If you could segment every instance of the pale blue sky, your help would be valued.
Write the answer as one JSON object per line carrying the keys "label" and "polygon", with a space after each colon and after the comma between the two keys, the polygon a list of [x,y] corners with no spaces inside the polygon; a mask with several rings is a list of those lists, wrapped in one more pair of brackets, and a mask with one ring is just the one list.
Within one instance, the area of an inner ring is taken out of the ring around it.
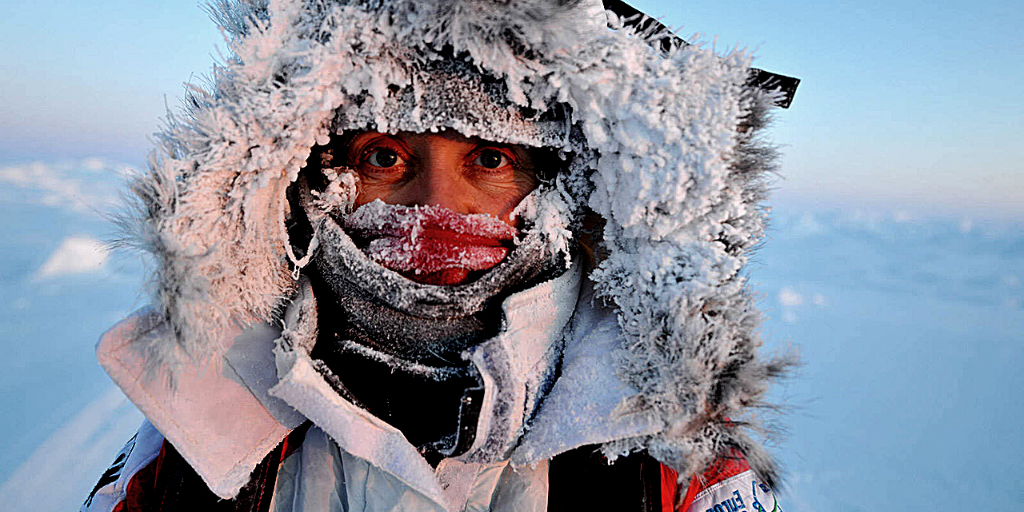
{"label": "pale blue sky", "polygon": [[1003,210],[1024,213],[1024,2],[1003,0],[921,2],[907,0],[840,2],[730,0],[700,3],[633,0],[643,11],[664,14],[663,20],[685,36],[698,32],[724,50],[738,45],[756,50],[756,66],[803,79],[792,109],[778,113],[775,139],[785,145],[785,176],[778,195],[782,198],[820,199],[820,203],[845,202],[902,203],[934,209]]}
{"label": "pale blue sky", "polygon": [[[792,109],[778,112],[775,139],[785,146],[784,180],[778,186],[778,199],[834,205],[858,204],[1024,216],[1024,100],[1024,8],[1019,1],[942,2],[870,1],[829,3],[792,0],[706,2],[700,5],[654,0],[632,0],[638,8],[660,18],[686,38],[697,32],[722,51],[738,45],[756,50],[756,66],[803,79]],[[225,45],[204,12],[192,1],[92,0],[88,2],[12,0],[0,22],[2,67],[0,75],[0,162],[17,162],[98,156],[137,165],[144,161],[148,134],[156,130],[166,102],[175,107],[185,81],[197,81]]]}

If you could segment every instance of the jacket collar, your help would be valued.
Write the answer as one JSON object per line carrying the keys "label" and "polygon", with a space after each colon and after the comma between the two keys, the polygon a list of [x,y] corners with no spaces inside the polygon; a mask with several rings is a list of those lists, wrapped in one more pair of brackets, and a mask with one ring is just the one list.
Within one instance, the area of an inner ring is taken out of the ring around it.
{"label": "jacket collar", "polygon": [[[340,397],[316,369],[306,350],[295,349],[309,342],[299,326],[302,315],[293,308],[286,316],[285,330],[263,323],[224,334],[230,348],[221,357],[176,371],[176,386],[172,389],[159,379],[147,378],[145,365],[133,342],[142,336],[172,336],[150,311],[140,311],[103,335],[97,349],[101,365],[154,425],[168,439],[218,496],[229,499],[246,483],[253,468],[294,428],[308,418],[329,434],[343,450],[372,463],[438,503],[446,503],[436,473],[397,429]],[[504,324],[501,333],[467,353],[485,378],[486,390],[475,445],[459,459],[469,463],[483,463],[510,456],[516,465],[529,464],[576,447],[653,432],[653,421],[617,413],[620,402],[637,392],[617,379],[612,358],[621,338],[613,313],[593,307],[589,285],[583,286],[581,265],[577,264],[561,276],[511,296],[503,302]],[[557,368],[557,354],[563,354],[560,374],[545,398],[543,381]],[[516,413],[504,417],[496,412],[511,407]],[[295,306],[303,310],[301,295]]]}
{"label": "jacket collar", "polygon": [[517,466],[528,465],[578,447],[657,433],[664,426],[655,415],[632,413],[628,406],[638,393],[636,389],[622,381],[615,369],[619,367],[616,358],[621,356],[623,339],[615,312],[596,303],[590,280],[584,280],[571,322],[567,329],[561,373],[530,423],[521,442],[511,456],[512,463]]}
{"label": "jacket collar", "polygon": [[[252,326],[244,332],[234,330],[224,334],[224,339],[233,340],[232,347],[245,347],[244,356],[233,360],[225,356],[210,359],[175,370],[174,386],[155,376],[145,362],[140,339],[173,338],[171,330],[151,310],[141,310],[102,335],[97,348],[98,361],[128,397],[203,479],[214,493],[225,499],[234,497],[248,480],[252,470],[298,423],[299,417],[269,400],[265,404],[257,397],[266,396],[266,371],[273,377],[273,360],[270,351],[277,330],[267,325]],[[271,411],[277,411],[281,417],[276,417]]]}
{"label": "jacket collar", "polygon": [[[582,278],[580,264],[573,264],[569,270],[558,277],[506,298],[502,304],[503,324],[499,334],[467,351],[464,356],[475,365],[486,385],[474,443],[468,452],[456,458],[459,462],[471,464],[489,464],[508,458],[525,429],[524,425],[534,413],[558,367],[563,341],[577,302]],[[301,311],[313,309],[296,301],[290,316],[295,322],[287,322],[276,351],[279,382],[269,393],[283,400],[310,419],[332,437],[343,450],[370,462],[439,504],[448,503],[436,472],[397,429],[339,396],[316,368],[307,351],[300,348],[308,336]]]}

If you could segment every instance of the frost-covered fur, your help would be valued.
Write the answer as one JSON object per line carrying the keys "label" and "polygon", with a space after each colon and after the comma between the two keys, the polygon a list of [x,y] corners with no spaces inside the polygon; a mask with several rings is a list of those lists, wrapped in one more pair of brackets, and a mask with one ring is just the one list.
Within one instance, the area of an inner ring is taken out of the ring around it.
{"label": "frost-covered fur", "polygon": [[[696,44],[664,54],[593,1],[495,0],[217,0],[210,10],[229,38],[230,57],[212,72],[208,89],[193,88],[182,113],[168,119],[146,173],[133,187],[140,201],[133,221],[135,241],[155,256],[154,302],[177,336],[174,344],[139,343],[154,371],[222,353],[222,335],[233,324],[275,320],[295,285],[295,259],[283,224],[290,210],[285,195],[316,144],[325,144],[334,131],[371,128],[380,131],[456,129],[464,134],[497,141],[553,147],[572,157],[570,167],[522,209],[554,244],[565,244],[573,229],[558,212],[576,212],[586,206],[604,218],[603,259],[590,276],[602,298],[616,309],[625,340],[618,374],[640,391],[621,413],[653,414],[663,420],[663,432],[650,438],[620,440],[605,447],[609,456],[643,447],[688,477],[730,446],[740,447],[758,472],[771,481],[777,473],[768,455],[739,427],[758,424],[754,415],[770,381],[788,364],[759,358],[758,317],[743,273],[750,249],[763,237],[765,213],[761,206],[765,173],[773,170],[773,151],[757,137],[773,97],[744,86],[750,58],[742,53],[719,55]],[[470,86],[461,98],[484,94],[494,102],[480,115],[460,116],[432,110],[423,95],[439,75]],[[561,130],[531,131],[541,118],[521,120],[525,112],[557,112]],[[394,111],[405,97],[426,106]]]}

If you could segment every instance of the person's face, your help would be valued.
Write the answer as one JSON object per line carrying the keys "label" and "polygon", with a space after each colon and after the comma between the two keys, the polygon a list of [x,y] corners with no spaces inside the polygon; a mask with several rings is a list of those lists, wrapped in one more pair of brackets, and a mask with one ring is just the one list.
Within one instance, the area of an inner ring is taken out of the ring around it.
{"label": "person's face", "polygon": [[511,225],[511,211],[537,186],[535,154],[522,146],[495,143],[476,138],[468,138],[454,132],[438,133],[400,133],[392,135],[375,132],[363,132],[355,135],[347,146],[346,163],[358,173],[360,180],[359,192],[355,203],[356,207],[378,199],[388,204],[412,206],[438,205],[463,214],[490,214]]}

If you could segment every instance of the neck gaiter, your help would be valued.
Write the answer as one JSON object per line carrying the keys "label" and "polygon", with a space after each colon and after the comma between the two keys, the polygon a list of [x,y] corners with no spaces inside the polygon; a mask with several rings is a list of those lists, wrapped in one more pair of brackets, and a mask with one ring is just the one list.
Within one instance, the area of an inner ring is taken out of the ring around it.
{"label": "neck gaiter", "polygon": [[[340,394],[402,431],[431,464],[464,452],[473,444],[483,386],[475,368],[461,357],[464,350],[497,334],[502,323],[500,302],[510,294],[552,277],[555,269],[541,237],[528,231],[518,245],[512,246],[515,230],[494,218],[481,215],[462,215],[440,207],[405,207],[373,202],[338,220],[300,197],[301,206],[315,228],[319,246],[306,273],[310,276],[318,307],[318,341],[311,352]],[[468,283],[444,286],[417,282],[399,273],[442,280],[464,271],[481,274]]]}

